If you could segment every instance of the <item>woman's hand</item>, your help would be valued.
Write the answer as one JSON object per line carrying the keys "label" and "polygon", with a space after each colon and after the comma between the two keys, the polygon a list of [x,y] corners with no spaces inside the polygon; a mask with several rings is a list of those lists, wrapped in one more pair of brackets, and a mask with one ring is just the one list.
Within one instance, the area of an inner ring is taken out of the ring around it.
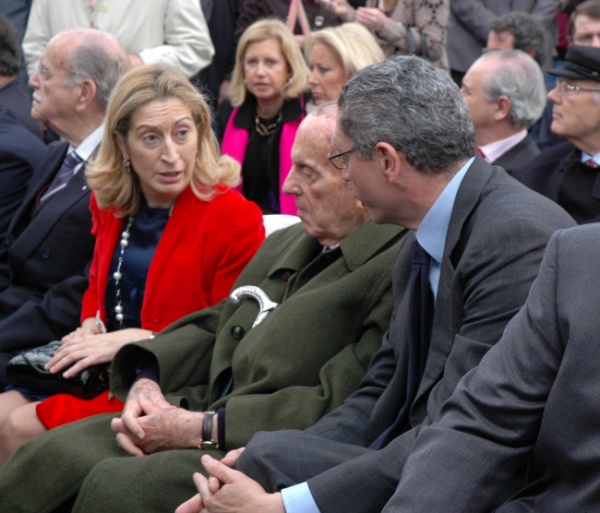
{"label": "woman's hand", "polygon": [[63,339],[63,344],[58,348],[53,357],[45,366],[46,370],[55,373],[68,369],[63,373],[63,377],[68,378],[73,376],[87,367],[98,364],[111,362],[118,350],[127,343],[150,338],[153,334],[150,330],[130,328],[104,334],[94,333],[92,329],[82,323],[83,326]]}
{"label": "woman's hand", "polygon": [[383,29],[384,26],[388,19],[384,12],[377,8],[373,8],[359,7],[356,12],[355,21],[376,32],[378,32]]}
{"label": "woman's hand", "polygon": [[345,0],[315,0],[316,4],[327,9],[334,13],[344,22],[349,22],[353,21],[356,12],[354,8]]}
{"label": "woman's hand", "polygon": [[76,340],[80,340],[88,337],[102,333],[102,329],[98,322],[97,322],[96,318],[87,318],[82,322],[81,326],[72,332],[62,338],[63,343],[67,342],[71,342]]}

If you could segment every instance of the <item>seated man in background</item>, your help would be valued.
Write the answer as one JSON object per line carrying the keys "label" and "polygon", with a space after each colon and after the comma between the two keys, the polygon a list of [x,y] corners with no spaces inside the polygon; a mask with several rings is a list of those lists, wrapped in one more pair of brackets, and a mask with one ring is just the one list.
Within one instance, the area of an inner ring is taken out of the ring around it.
{"label": "seated man in background", "polygon": [[[529,55],[542,67],[546,59],[546,52],[543,29],[539,22],[529,13],[521,11],[512,11],[492,21],[488,37],[486,50],[521,50]],[[529,130],[529,134],[540,150],[549,146],[563,142],[565,139],[554,134],[549,128],[552,121],[552,102],[546,100],[544,110],[541,117]],[[545,79],[547,91],[553,87],[554,76],[546,75]]]}
{"label": "seated man in background", "polygon": [[[332,141],[336,112],[335,105],[322,106],[308,116],[300,126],[292,153],[293,167],[284,184],[284,192],[294,195],[302,223],[271,234],[233,286],[238,303],[225,301],[181,320],[149,341],[131,344],[116,354],[112,369],[113,392],[126,403],[121,419],[114,418],[112,431],[109,416],[98,416],[53,430],[22,446],[0,470],[1,503],[14,512],[50,511],[74,495],[87,474],[111,481],[107,497],[98,502],[84,491],[74,509],[84,511],[171,511],[193,490],[190,476],[203,450],[212,450],[213,456],[244,445],[257,430],[310,426],[357,388],[371,358],[379,347],[393,308],[391,276],[394,258],[407,232],[395,225],[375,225],[354,191],[326,156],[333,151]],[[30,463],[42,454],[49,465]],[[179,484],[173,487],[164,484],[173,479]]]}
{"label": "seated man in background", "polygon": [[47,124],[66,141],[52,147],[34,173],[21,203],[14,215],[0,250],[0,389],[6,385],[5,366],[13,355],[23,349],[44,344],[74,330],[79,324],[82,297],[88,283],[85,272],[93,253],[94,239],[91,233],[90,192],[86,184],[83,170],[101,140],[103,120],[109,94],[121,75],[129,66],[127,55],[113,36],[97,30],[83,29],[60,33],[49,42],[40,61],[40,67],[29,81],[34,91],[32,117]]}
{"label": "seated man in background", "polygon": [[[537,272],[547,241],[556,228],[572,226],[574,221],[559,207],[513,180],[500,168],[491,166],[475,154],[475,134],[467,108],[449,75],[418,57],[399,57],[362,69],[349,80],[340,97],[335,139],[346,174],[376,222],[391,222],[416,230],[398,254],[394,269],[395,310],[389,329],[359,388],[344,404],[304,431],[295,430],[262,432],[255,435],[237,461],[237,471],[226,466],[235,464],[239,451],[228,455],[223,463],[204,455],[201,462],[212,477],[210,485],[202,475],[195,476],[201,493],[179,511],[277,512],[318,511],[323,513],[354,512],[380,512],[397,487],[407,457],[422,427],[434,421],[458,382],[500,338],[506,325],[524,302]],[[92,492],[109,484],[90,475],[83,488],[90,498],[103,499],[102,492]],[[426,294],[433,291],[434,305],[427,305]]]}
{"label": "seated man in background", "polygon": [[527,130],[535,123],[542,113],[546,102],[546,92],[543,74],[538,64],[527,54],[519,50],[500,50],[486,53],[474,62],[463,78],[461,93],[470,111],[476,134],[479,154],[486,160],[494,165],[502,166],[511,176],[517,177],[540,152],[535,143],[528,135]]}
{"label": "seated man in background", "polygon": [[524,184],[561,205],[578,223],[597,222],[600,217],[600,48],[588,46],[572,45],[567,50],[565,65],[550,72],[559,77],[555,88],[548,93],[548,97],[553,103],[553,120],[550,128],[553,132],[566,138],[566,142],[548,148],[538,155],[520,175],[519,180]]}

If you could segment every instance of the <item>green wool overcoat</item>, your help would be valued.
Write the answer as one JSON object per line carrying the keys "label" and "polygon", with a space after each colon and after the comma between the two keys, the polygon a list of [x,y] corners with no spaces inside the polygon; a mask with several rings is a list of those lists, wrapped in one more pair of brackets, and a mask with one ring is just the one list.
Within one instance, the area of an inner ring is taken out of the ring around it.
{"label": "green wool overcoat", "polygon": [[[113,392],[124,401],[139,363],[153,359],[159,368],[161,388],[172,404],[198,411],[225,408],[225,450],[244,446],[256,431],[307,427],[336,407],[358,387],[373,354],[378,349],[393,312],[392,273],[394,257],[408,232],[399,227],[368,222],[343,240],[339,248],[325,254],[316,240],[306,236],[299,224],[270,235],[235,283],[234,288],[246,285],[259,286],[278,306],[253,328],[259,305],[253,298],[243,298],[238,305],[227,300],[176,322],[151,340],[126,345],[116,355],[111,376]],[[0,471],[1,498],[16,513],[48,512],[74,495],[84,484],[74,510],[88,513],[170,511],[196,492],[191,473],[201,470],[199,449],[165,451],[139,458],[128,456],[117,446],[109,423],[113,415],[100,415],[54,429],[24,445]],[[108,505],[85,497],[100,483],[109,488],[115,504]],[[233,389],[223,396],[223,390],[233,375]],[[212,454],[218,458],[222,450]]]}

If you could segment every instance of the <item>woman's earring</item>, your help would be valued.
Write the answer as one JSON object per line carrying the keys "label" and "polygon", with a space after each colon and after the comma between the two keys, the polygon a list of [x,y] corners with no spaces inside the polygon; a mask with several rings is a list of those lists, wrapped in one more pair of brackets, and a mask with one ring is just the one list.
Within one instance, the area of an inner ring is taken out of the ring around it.
{"label": "woman's earring", "polygon": [[128,173],[131,173],[131,161],[128,159],[124,158],[123,161],[123,166],[124,170]]}

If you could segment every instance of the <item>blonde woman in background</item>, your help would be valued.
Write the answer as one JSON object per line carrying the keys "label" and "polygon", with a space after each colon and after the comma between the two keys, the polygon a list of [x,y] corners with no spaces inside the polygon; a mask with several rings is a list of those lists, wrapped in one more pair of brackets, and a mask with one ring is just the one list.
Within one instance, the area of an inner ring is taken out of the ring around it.
{"label": "blonde woman in background", "polygon": [[366,0],[365,7],[354,8],[345,0],[315,0],[319,4],[328,8],[346,22],[353,21],[357,22],[371,30],[384,50],[386,56],[408,54],[415,54],[426,58],[444,69],[449,69],[446,47],[447,30],[450,10],[450,0]]}
{"label": "blonde woman in background", "polygon": [[383,61],[385,56],[383,51],[370,31],[362,25],[355,23],[345,23],[339,26],[327,28],[311,33],[305,42],[304,49],[306,59],[309,65],[310,73],[308,82],[312,95],[312,101],[316,106],[337,99],[346,81],[359,70],[373,63]]}
{"label": "blonde woman in background", "polygon": [[238,44],[235,63],[231,81],[230,98],[221,104],[218,115],[219,135],[222,142],[222,153],[231,156],[242,165],[242,194],[259,205],[264,214],[278,213],[295,215],[297,211],[293,196],[282,194],[281,187],[292,166],[290,155],[297,129],[306,112],[304,93],[307,87],[308,70],[301,51],[292,33],[282,21],[270,18],[255,22],[244,31]]}

